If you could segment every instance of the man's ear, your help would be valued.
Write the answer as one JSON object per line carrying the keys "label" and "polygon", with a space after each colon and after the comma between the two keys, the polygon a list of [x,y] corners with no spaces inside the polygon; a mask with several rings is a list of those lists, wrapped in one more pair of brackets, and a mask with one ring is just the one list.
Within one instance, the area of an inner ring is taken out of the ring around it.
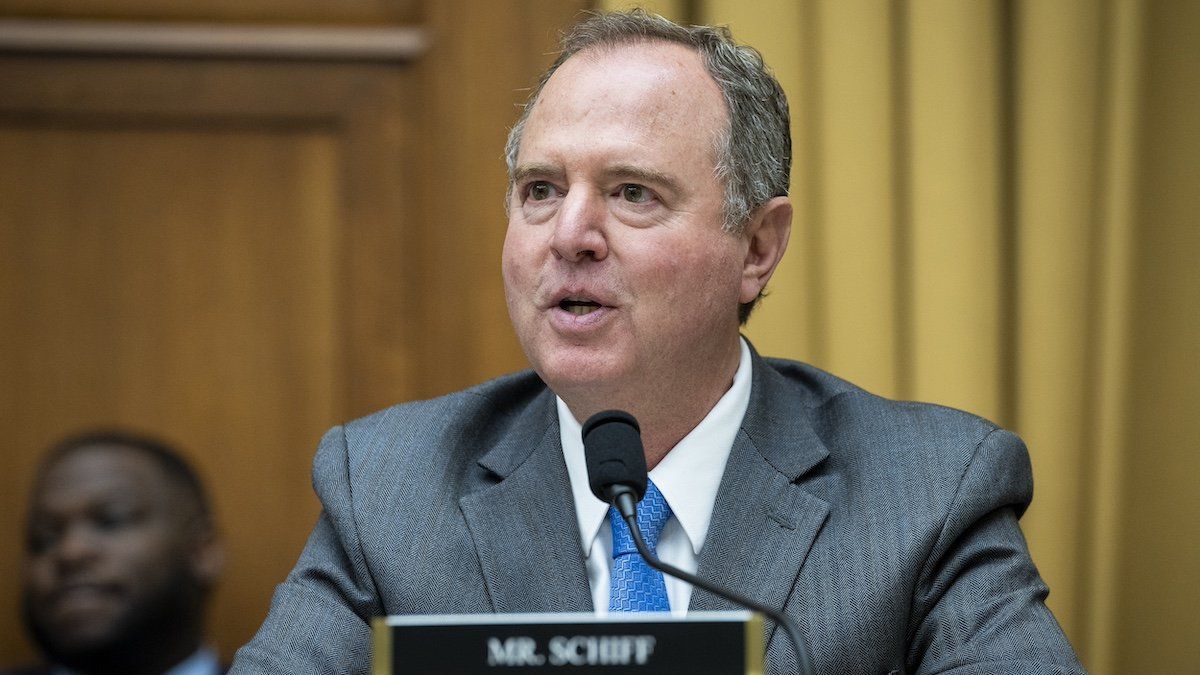
{"label": "man's ear", "polygon": [[224,543],[219,534],[214,527],[208,526],[197,534],[192,548],[190,565],[194,577],[207,586],[211,586],[218,580],[225,566],[226,554]]}
{"label": "man's ear", "polygon": [[771,277],[786,250],[790,235],[793,210],[789,197],[781,196],[773,198],[756,209],[747,223],[742,235],[747,245],[743,266],[742,279],[739,302],[746,303],[756,299]]}

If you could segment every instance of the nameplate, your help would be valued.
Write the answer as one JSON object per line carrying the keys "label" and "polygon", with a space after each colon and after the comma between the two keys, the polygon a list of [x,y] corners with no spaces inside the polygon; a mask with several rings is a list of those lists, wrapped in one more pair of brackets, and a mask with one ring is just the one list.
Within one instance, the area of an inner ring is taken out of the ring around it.
{"label": "nameplate", "polygon": [[602,618],[590,614],[416,615],[381,617],[373,620],[373,675],[451,673],[467,675],[504,673],[557,673],[583,671],[590,675],[609,673],[744,675],[762,675],[764,637],[762,616],[748,612],[694,612],[681,617],[664,614],[617,614]]}

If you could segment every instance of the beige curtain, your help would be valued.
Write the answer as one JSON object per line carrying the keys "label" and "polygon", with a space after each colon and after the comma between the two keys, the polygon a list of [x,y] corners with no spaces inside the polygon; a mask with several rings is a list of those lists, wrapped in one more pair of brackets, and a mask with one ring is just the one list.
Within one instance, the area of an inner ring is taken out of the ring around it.
{"label": "beige curtain", "polygon": [[1092,673],[1190,672],[1198,661],[1200,588],[1200,423],[1200,272],[1200,239],[1195,221],[1200,202],[1200,3],[1085,0],[1022,1],[702,0],[642,4],[677,20],[731,25],[737,38],[760,48],[788,91],[793,111],[795,228],[790,251],[747,334],[764,353],[808,360],[886,396],[926,400],[971,410],[1022,433],[1035,466],[1036,502],[1022,521],[1038,566],[1053,591],[1049,603]]}

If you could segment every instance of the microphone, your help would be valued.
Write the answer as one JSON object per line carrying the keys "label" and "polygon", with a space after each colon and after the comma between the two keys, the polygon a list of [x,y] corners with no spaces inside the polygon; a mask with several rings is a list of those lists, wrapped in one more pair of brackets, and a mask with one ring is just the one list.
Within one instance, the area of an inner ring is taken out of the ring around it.
{"label": "microphone", "polygon": [[627,524],[639,553],[651,567],[685,582],[765,615],[784,627],[792,642],[797,659],[798,675],[812,675],[815,671],[796,625],[782,612],[707,581],[662,561],[652,554],[645,543],[636,520],[636,506],[645,494],[648,478],[647,466],[638,423],[631,414],[616,409],[593,414],[583,425],[582,434],[590,489],[598,498],[614,506]]}
{"label": "microphone", "polygon": [[624,519],[631,514],[636,515],[636,505],[644,497],[648,482],[648,472],[638,423],[630,413],[617,410],[609,410],[592,415],[582,427],[582,435],[585,448],[585,456],[590,488],[599,499],[615,506]]}

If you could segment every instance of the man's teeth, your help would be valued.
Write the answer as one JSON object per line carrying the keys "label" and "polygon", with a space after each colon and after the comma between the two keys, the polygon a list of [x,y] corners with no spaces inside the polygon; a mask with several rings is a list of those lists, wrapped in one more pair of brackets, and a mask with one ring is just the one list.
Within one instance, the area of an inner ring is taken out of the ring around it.
{"label": "man's teeth", "polygon": [[560,303],[560,308],[573,314],[579,316],[586,315],[600,308],[600,304],[593,301],[573,300],[565,300]]}

